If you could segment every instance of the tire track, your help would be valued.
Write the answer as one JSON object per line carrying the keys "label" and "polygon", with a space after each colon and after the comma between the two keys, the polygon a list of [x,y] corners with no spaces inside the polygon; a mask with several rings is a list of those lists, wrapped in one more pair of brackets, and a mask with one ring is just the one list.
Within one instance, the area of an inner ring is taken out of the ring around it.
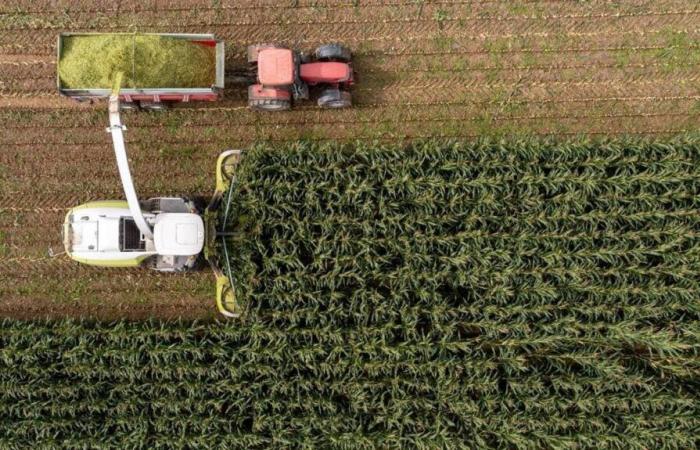
{"label": "tire track", "polygon": [[[670,29],[667,25],[654,30],[648,27],[644,30],[575,32],[564,30],[555,33],[543,32],[494,33],[492,28],[480,33],[470,30],[469,32],[444,30],[430,39],[431,33],[404,33],[400,39],[395,37],[393,33],[359,37],[355,34],[341,38],[336,35],[335,39],[353,47],[364,44],[364,49],[355,52],[356,55],[382,56],[393,55],[407,55],[481,54],[538,53],[612,51],[637,51],[665,49],[670,46],[669,39],[674,36],[681,36],[697,43],[699,30],[695,27]],[[55,36],[47,36],[43,33],[33,33],[37,35],[18,37],[32,44],[17,43],[17,36],[12,43],[0,44],[0,54],[13,58],[32,52],[35,56],[56,58]],[[278,36],[269,37],[268,40],[306,50],[328,40],[328,36],[317,38],[290,39],[285,31]],[[231,45],[232,39],[226,39],[229,43],[226,50],[227,63],[237,62],[242,63],[245,57],[245,46],[260,41],[259,39],[235,40],[236,45]],[[625,44],[630,36],[641,36],[647,38],[645,42],[635,39],[638,45],[632,46]],[[593,38],[606,42],[605,46],[595,46],[585,45],[597,41]],[[461,50],[456,52],[440,48],[447,44]],[[484,48],[495,42],[504,48]],[[542,48],[543,43],[554,42],[557,46]],[[38,43],[43,39],[49,39],[50,43]],[[220,34],[216,35],[220,38],[225,38]],[[523,47],[523,42],[529,45]],[[570,47],[560,47],[566,44]],[[617,39],[620,43],[615,45]],[[188,30],[194,32],[199,30]]]}
{"label": "tire track", "polygon": [[[360,8],[395,7],[415,6],[416,2],[411,0],[405,1],[373,1],[365,0],[361,2],[341,2],[337,1],[329,2],[321,0],[281,2],[277,0],[258,0],[247,5],[245,1],[222,2],[212,8],[201,5],[196,6],[196,11],[229,11],[262,10],[268,9],[277,10],[281,9],[290,10],[311,9],[315,10],[320,8],[331,9],[335,8],[344,10]],[[123,0],[114,8],[114,2],[89,2],[89,6],[100,5],[104,7],[90,9],[86,8],[80,9],[74,7],[75,2],[71,2],[71,11],[75,13],[115,13],[127,11],[134,12],[174,12],[191,11],[193,6],[190,0],[184,0],[176,1],[170,0],[166,6],[158,5],[152,7],[150,2]],[[0,14],[15,14],[18,10],[26,14],[54,14],[57,2],[53,1],[44,8],[32,9],[17,7],[13,10],[0,10]],[[451,1],[431,0],[431,5],[452,6],[471,6],[475,4],[473,0]],[[504,4],[503,0],[480,0],[476,5],[486,5],[491,4],[500,5]],[[548,3],[566,3],[566,0],[543,0]],[[28,6],[36,6],[37,2],[29,0]],[[19,0],[20,5],[23,0]]]}
{"label": "tire track", "polygon": [[[561,63],[550,65],[539,65],[535,66],[521,65],[502,65],[463,67],[451,67],[458,64],[462,64],[463,59],[450,57],[454,55],[446,55],[450,58],[442,58],[439,62],[443,64],[442,68],[435,68],[415,67],[410,61],[397,64],[388,64],[376,56],[367,58],[357,65],[357,71],[363,76],[363,80],[368,81],[382,80],[391,69],[405,73],[412,77],[422,76],[428,78],[432,75],[439,77],[449,74],[456,78],[462,79],[470,73],[477,72],[527,72],[530,78],[535,72],[543,72],[539,75],[550,75],[554,71],[577,71],[577,73],[592,71],[602,79],[607,72],[618,73],[623,71],[625,75],[644,77],[651,75],[668,75],[671,71],[674,75],[695,73],[700,67],[700,63],[686,63],[674,64],[671,69],[668,62],[651,62],[629,63],[579,64]],[[20,73],[4,77],[7,81],[2,82],[8,91],[13,91],[13,83],[18,83],[19,87],[27,83],[44,85],[49,84],[55,85],[56,73],[46,73],[38,75],[33,73]],[[431,59],[424,64],[436,66],[438,62]],[[363,67],[373,61],[382,61],[372,67]],[[456,74],[465,74],[461,78]],[[397,55],[399,58],[406,55]],[[7,75],[1,71],[1,75]]]}

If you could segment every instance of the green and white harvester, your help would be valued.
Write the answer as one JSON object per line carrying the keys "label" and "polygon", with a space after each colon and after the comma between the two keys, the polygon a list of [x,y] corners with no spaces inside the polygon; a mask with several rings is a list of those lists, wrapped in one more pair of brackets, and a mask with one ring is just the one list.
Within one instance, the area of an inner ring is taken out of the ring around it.
{"label": "green and white harvester", "polygon": [[[216,188],[211,200],[206,208],[201,208],[192,200],[176,197],[158,197],[140,201],[136,194],[128,163],[123,133],[126,129],[120,118],[119,97],[116,93],[109,98],[110,127],[106,130],[111,134],[116,158],[126,200],[93,201],[70,209],[66,215],[63,225],[63,243],[67,255],[74,260],[86,264],[105,267],[144,267],[163,272],[180,272],[197,269],[206,260],[213,270],[216,278],[216,300],[219,311],[227,317],[239,316],[231,281],[232,273],[226,257],[219,258],[219,238],[223,239],[226,223],[232,190],[236,180],[235,169],[241,157],[241,150],[227,150],[219,155],[216,165]],[[221,245],[222,250],[226,252],[226,245]],[[218,214],[223,207],[224,214]],[[224,271],[219,262],[223,261]]]}

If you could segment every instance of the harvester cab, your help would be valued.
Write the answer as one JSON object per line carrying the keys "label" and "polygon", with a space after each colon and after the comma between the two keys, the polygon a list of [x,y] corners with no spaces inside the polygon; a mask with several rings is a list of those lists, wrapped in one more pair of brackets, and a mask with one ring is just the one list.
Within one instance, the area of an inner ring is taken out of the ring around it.
{"label": "harvester cab", "polygon": [[153,233],[148,237],[138,226],[135,217],[126,201],[100,201],[87,203],[71,209],[67,214],[64,222],[63,239],[65,250],[72,259],[86,264],[110,267],[132,267],[144,265],[163,272],[185,271],[194,268],[204,244],[204,224],[193,203],[181,198],[153,198],[146,202],[167,204],[166,210],[142,211],[138,213]]}
{"label": "harvester cab", "polygon": [[352,105],[349,89],[354,82],[354,74],[351,63],[352,57],[350,50],[339,44],[326,44],[321,46],[310,56],[295,50],[270,44],[251,45],[247,51],[248,62],[252,71],[254,82],[248,89],[249,107],[254,110],[275,111],[290,109],[293,100],[309,99],[309,87],[318,86],[320,92],[317,99],[318,106],[325,108],[346,108]]}
{"label": "harvester cab", "polygon": [[[90,202],[70,209],[66,215],[63,225],[63,242],[66,253],[73,260],[90,265],[106,267],[145,267],[164,272],[181,272],[198,268],[205,259],[210,263],[216,278],[216,302],[221,313],[229,317],[237,317],[240,313],[236,303],[231,281],[233,275],[227,256],[220,261],[219,248],[228,251],[225,245],[220,245],[219,238],[224,239],[228,234],[218,230],[225,228],[226,216],[230,207],[232,190],[235,183],[235,168],[241,157],[241,150],[229,150],[222,153],[217,161],[216,176],[216,190],[207,208],[202,210],[194,201],[177,197],[160,197],[139,201],[136,194],[128,163],[123,133],[127,129],[120,121],[119,95],[111,95],[109,104],[110,126],[107,131],[111,133],[118,167],[126,199]],[[219,209],[224,204],[226,209],[223,226],[219,226]]]}

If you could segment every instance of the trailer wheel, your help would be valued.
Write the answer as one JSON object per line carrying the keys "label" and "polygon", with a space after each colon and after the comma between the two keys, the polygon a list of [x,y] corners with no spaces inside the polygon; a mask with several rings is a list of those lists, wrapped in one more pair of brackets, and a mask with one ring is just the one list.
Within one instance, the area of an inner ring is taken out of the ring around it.
{"label": "trailer wheel", "polygon": [[342,91],[338,89],[326,89],[321,94],[317,101],[318,106],[322,108],[333,109],[337,109],[350,107],[352,105],[351,94],[346,91]]}
{"label": "trailer wheel", "polygon": [[169,105],[167,103],[161,102],[146,102],[142,101],[140,104],[142,110],[149,111],[164,111],[168,109],[169,109]]}
{"label": "trailer wheel", "polygon": [[279,111],[288,110],[291,108],[291,104],[290,100],[282,99],[250,99],[248,103],[249,107],[253,110],[262,111]]}
{"label": "trailer wheel", "polygon": [[336,61],[348,63],[351,61],[352,57],[351,51],[346,47],[340,44],[335,43],[333,44],[326,44],[319,47],[315,50],[315,56],[317,60],[326,61]]}
{"label": "trailer wheel", "polygon": [[139,109],[139,107],[137,103],[133,102],[120,102],[119,106],[121,111],[134,111]]}

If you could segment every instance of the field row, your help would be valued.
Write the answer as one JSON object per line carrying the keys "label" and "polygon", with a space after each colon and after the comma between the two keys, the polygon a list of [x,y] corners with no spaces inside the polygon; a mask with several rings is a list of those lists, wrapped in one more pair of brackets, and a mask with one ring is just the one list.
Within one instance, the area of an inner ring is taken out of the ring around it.
{"label": "field row", "polygon": [[[409,102],[398,108],[394,105],[360,105],[348,110],[328,112],[308,104],[297,105],[293,111],[264,114],[249,112],[246,106],[227,101],[209,106],[182,104],[165,114],[124,114],[124,121],[130,125],[129,136],[131,142],[145,140],[144,134],[160,133],[175,137],[187,131],[199,131],[195,136],[206,137],[208,127],[221,127],[223,132],[244,131],[237,128],[336,124],[361,125],[366,123],[419,122],[471,121],[487,112],[496,120],[525,120],[611,116],[648,116],[693,113],[700,98],[700,94],[692,96],[669,96],[609,97],[574,99],[527,99],[519,98],[466,102],[453,101],[440,104]],[[0,110],[0,119],[4,125],[0,133],[0,143],[27,142],[28,138],[16,135],[15,130],[39,128],[42,136],[58,141],[74,142],[90,136],[89,140],[105,137],[100,133],[106,117],[103,102],[92,106],[68,102],[65,109],[26,108],[11,110]],[[67,120],[71,113],[71,106],[78,108],[81,113]]]}
{"label": "field row", "polygon": [[[678,46],[687,42],[687,36],[697,33],[698,14],[680,17],[684,23],[658,20],[652,23],[630,23],[628,27],[620,28],[619,22],[611,21],[609,30],[604,29],[604,24],[592,21],[589,28],[559,29],[548,27],[533,29],[529,26],[519,30],[505,29],[500,31],[487,23],[483,29],[427,26],[420,29],[409,24],[405,25],[380,24],[373,26],[376,30],[369,30],[363,25],[351,25],[335,26],[330,30],[310,31],[301,39],[290,38],[288,31],[272,29],[259,35],[241,32],[242,36],[232,35],[229,27],[213,26],[206,29],[228,42],[229,61],[242,60],[245,46],[257,42],[275,42],[309,51],[323,42],[334,41],[343,42],[359,53],[387,54],[408,53],[421,55],[427,52],[443,52],[451,47],[471,53],[487,53],[560,52],[564,53],[579,52],[604,46],[608,48],[628,47],[632,50],[645,47],[647,39],[651,43],[664,39],[665,43]],[[13,55],[55,55],[56,33],[49,31],[19,31],[11,33],[12,39],[0,37],[0,54]],[[181,32],[203,32],[201,27],[188,27]],[[165,32],[169,30],[164,28],[150,31]],[[697,46],[696,38],[692,44]]]}
{"label": "field row", "polygon": [[690,7],[686,1],[668,1],[656,2],[652,8],[641,8],[636,4],[616,4],[601,8],[599,4],[594,7],[586,3],[554,2],[544,5],[533,2],[513,6],[505,2],[477,3],[417,2],[407,1],[384,5],[376,4],[371,7],[359,5],[353,8],[324,8],[324,6],[270,9],[262,13],[257,9],[206,7],[142,9],[132,10],[122,5],[118,8],[107,8],[96,15],[96,10],[82,11],[78,8],[66,8],[61,14],[57,14],[55,7],[42,11],[24,11],[20,9],[0,15],[0,29],[10,30],[85,29],[122,29],[130,27],[144,27],[165,26],[175,21],[181,26],[244,25],[267,26],[282,26],[312,24],[323,26],[350,23],[377,23],[379,17],[383,23],[402,22],[420,23],[433,22],[443,26],[453,21],[461,26],[473,23],[541,23],[547,21],[572,22],[578,20],[643,18],[663,16],[677,16],[699,12],[697,8]]}

